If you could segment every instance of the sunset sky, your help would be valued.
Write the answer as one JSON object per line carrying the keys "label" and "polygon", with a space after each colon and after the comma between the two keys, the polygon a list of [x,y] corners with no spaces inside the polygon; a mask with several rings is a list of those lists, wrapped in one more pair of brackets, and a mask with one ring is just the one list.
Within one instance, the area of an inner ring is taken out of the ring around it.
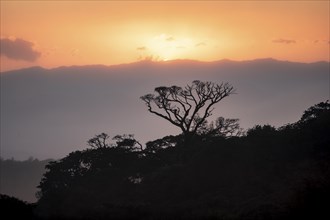
{"label": "sunset sky", "polygon": [[238,60],[247,60],[270,57],[281,60],[297,61],[302,62],[329,61],[329,24],[330,2],[326,1],[178,1],[48,1],[1,1],[1,71],[9,70],[38,65],[48,68],[61,66],[97,64],[109,65],[134,62],[145,59],[160,61],[175,59],[191,59],[205,61],[209,61],[225,59]]}

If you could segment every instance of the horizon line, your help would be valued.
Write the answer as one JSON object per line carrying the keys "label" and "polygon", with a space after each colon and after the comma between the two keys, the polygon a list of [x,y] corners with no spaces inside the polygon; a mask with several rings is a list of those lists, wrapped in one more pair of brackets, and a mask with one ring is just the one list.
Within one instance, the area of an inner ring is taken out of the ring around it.
{"label": "horizon line", "polygon": [[28,67],[19,68],[17,69],[13,69],[2,71],[0,70],[1,74],[29,69],[37,68],[39,69],[50,70],[63,68],[86,67],[105,67],[105,68],[122,66],[127,65],[138,64],[142,63],[163,64],[170,64],[182,62],[188,62],[205,64],[220,63],[220,62],[227,63],[234,63],[253,62],[262,61],[285,62],[290,63],[305,64],[326,63],[330,63],[330,61],[323,60],[310,62],[295,61],[285,60],[278,59],[270,57],[266,57],[264,58],[260,58],[241,60],[226,59],[228,58],[210,61],[205,61],[194,59],[183,59],[161,60],[157,60],[147,59],[130,62],[121,63],[108,65],[106,64],[97,63],[93,64],[71,65],[61,65],[54,67],[46,67],[39,65],[32,65]]}

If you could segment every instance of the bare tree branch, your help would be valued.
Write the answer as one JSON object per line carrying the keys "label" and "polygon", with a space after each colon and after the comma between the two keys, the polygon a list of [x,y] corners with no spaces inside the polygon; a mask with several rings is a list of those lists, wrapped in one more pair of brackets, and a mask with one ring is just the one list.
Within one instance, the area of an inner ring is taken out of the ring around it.
{"label": "bare tree branch", "polygon": [[155,88],[155,94],[148,94],[141,97],[147,106],[149,112],[167,120],[172,124],[180,128],[184,134],[195,133],[201,127],[208,117],[212,115],[213,106],[224,98],[234,93],[234,87],[227,83],[216,84],[212,82],[205,82],[194,80],[191,85],[187,85],[183,88],[176,86],[166,87],[164,86]]}

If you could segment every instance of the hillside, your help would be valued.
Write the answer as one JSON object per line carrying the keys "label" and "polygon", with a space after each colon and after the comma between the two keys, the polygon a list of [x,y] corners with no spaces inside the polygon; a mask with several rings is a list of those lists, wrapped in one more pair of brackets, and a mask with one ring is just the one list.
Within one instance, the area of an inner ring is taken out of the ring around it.
{"label": "hillside", "polygon": [[42,176],[46,170],[45,167],[51,160],[46,160],[38,161],[40,160],[30,158],[30,159],[23,161],[18,161],[11,159],[6,160],[2,159],[0,161],[1,172],[0,173],[0,193],[3,194],[16,197],[24,201],[31,202],[36,202],[37,200],[36,196],[37,188],[41,180]]}

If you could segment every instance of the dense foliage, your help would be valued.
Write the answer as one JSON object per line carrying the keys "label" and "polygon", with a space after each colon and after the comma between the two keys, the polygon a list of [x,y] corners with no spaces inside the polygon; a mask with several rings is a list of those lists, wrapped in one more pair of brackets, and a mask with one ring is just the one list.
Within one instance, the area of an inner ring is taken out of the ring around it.
{"label": "dense foliage", "polygon": [[314,219],[318,216],[330,217],[326,207],[330,202],[330,152],[329,148],[330,114],[330,103],[322,102],[308,109],[297,123],[289,124],[277,129],[269,125],[257,126],[247,131],[246,135],[232,137],[198,134],[187,144],[182,136],[169,136],[147,143],[145,148],[141,149],[139,144],[132,135],[117,136],[113,139],[117,141],[114,145],[106,143],[108,136],[104,134],[95,137],[88,142],[103,143],[82,151],[77,151],[58,161],[50,162],[47,166],[47,170],[40,184],[40,199],[38,203],[37,213],[44,217],[95,219],[210,219],[274,219],[307,218]]}
{"label": "dense foliage", "polygon": [[1,216],[2,219],[24,219],[29,220],[36,219],[36,217],[33,212],[34,208],[34,204],[29,204],[14,197],[12,197],[2,194],[0,194],[0,198]]}

